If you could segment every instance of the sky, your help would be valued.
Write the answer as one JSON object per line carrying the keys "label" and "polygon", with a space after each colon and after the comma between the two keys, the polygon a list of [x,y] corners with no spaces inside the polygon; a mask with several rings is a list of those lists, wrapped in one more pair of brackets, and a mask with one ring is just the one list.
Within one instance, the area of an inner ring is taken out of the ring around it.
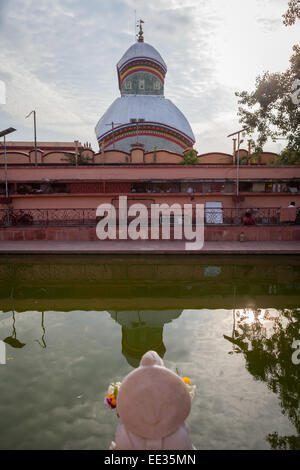
{"label": "sky", "polygon": [[[24,119],[35,108],[37,115],[37,141],[73,141],[90,142],[94,150],[98,149],[94,128],[100,118],[119,94],[116,65],[124,53],[136,40],[135,18],[144,20],[144,39],[159,51],[168,67],[165,83],[165,97],[171,100],[185,115],[190,123],[196,138],[195,148],[201,153],[216,151],[232,153],[232,140],[226,136],[242,128],[237,115],[238,106],[235,91],[254,90],[256,77],[265,71],[282,72],[288,68],[293,45],[299,42],[299,21],[293,27],[285,27],[282,22],[282,15],[287,9],[288,0],[152,0],[49,0],[0,0],[0,85],[4,84],[6,92],[4,105],[0,87],[0,130],[12,126],[18,130],[6,140],[33,141],[33,118]],[[265,150],[278,151],[283,147],[283,142],[266,144]]]}

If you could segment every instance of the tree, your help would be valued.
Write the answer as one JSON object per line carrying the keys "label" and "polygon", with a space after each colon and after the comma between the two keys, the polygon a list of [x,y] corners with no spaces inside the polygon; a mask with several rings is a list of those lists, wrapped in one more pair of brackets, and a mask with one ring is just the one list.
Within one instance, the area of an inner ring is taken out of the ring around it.
{"label": "tree", "polygon": [[62,161],[65,161],[72,165],[85,165],[93,162],[93,158],[84,154],[85,149],[80,149],[76,160],[76,154],[74,153],[70,153],[66,152],[65,155],[66,158],[63,158]]}
{"label": "tree", "polygon": [[183,160],[181,163],[181,164],[186,165],[195,165],[199,163],[196,150],[192,148],[187,148],[183,153]]}
{"label": "tree", "polygon": [[283,16],[284,19],[283,22],[285,26],[290,26],[294,24],[295,24],[297,18],[300,19],[300,0],[290,0],[288,4],[288,9],[284,15]]}
{"label": "tree", "polygon": [[[274,142],[279,138],[285,137],[287,141],[286,147],[292,154],[300,151],[300,107],[296,99],[292,99],[295,95],[296,80],[300,80],[300,46],[296,44],[293,48],[293,53],[290,59],[290,67],[284,72],[271,73],[267,71],[262,75],[257,77],[255,90],[252,92],[243,91],[234,93],[238,98],[238,113],[240,120],[246,127],[250,127],[249,134],[251,137],[251,143],[256,152],[261,152],[265,143],[271,138]],[[254,132],[258,133],[255,140],[253,136]]]}
{"label": "tree", "polygon": [[265,327],[259,320],[260,311],[254,311],[254,321],[251,325],[247,323],[247,314],[240,314],[234,325],[232,337],[224,335],[224,338],[233,344],[233,354],[243,353],[246,363],[246,367],[256,380],[265,382],[269,389],[278,396],[282,412],[290,421],[295,428],[295,434],[280,437],[277,432],[270,433],[265,437],[272,449],[300,450],[300,366],[292,363],[293,345],[294,339],[299,337],[300,317],[300,309],[285,309],[278,311],[278,317],[271,318],[269,313],[265,312],[264,319],[274,320],[271,334],[267,334]]}

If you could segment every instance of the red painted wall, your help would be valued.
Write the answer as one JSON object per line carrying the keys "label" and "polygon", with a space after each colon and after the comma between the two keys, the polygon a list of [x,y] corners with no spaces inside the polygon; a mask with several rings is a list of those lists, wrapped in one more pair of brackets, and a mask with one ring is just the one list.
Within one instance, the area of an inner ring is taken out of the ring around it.
{"label": "red painted wall", "polygon": [[[218,227],[214,226],[205,226],[205,241],[237,241],[242,231],[245,235],[247,241],[300,241],[300,226],[227,226],[222,226]],[[81,226],[76,226],[72,227],[8,227],[0,229],[0,241],[9,240],[11,241],[16,240],[22,241],[31,240],[45,240],[68,241],[93,241],[98,240],[97,237],[95,227]]]}

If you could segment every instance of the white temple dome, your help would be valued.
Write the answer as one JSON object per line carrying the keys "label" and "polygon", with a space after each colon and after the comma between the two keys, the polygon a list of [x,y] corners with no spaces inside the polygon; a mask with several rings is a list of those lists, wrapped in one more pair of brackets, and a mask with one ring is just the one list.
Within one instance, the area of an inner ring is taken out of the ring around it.
{"label": "white temple dome", "polygon": [[132,147],[138,143],[145,151],[166,150],[182,154],[183,150],[194,145],[195,139],[193,132],[187,120],[181,111],[169,100],[164,98],[164,83],[167,70],[166,64],[156,49],[143,41],[143,33],[140,20],[140,29],[138,41],[128,49],[117,64],[119,86],[121,97],[116,99],[100,119],[95,129],[100,148],[105,150],[112,149],[124,151],[130,153]]}
{"label": "white temple dome", "polygon": [[167,66],[159,53],[154,47],[147,43],[143,42],[137,42],[130,46],[129,48],[124,54],[118,63],[117,68],[119,69],[127,62],[133,59],[142,58],[148,58],[158,62],[167,70]]}
{"label": "white temple dome", "polygon": [[[159,127],[161,132],[165,127],[166,138],[170,144],[173,140],[176,145],[180,144],[179,140],[183,140],[182,148],[188,147],[191,141],[195,141],[194,135],[189,123],[181,111],[169,100],[159,96],[126,95],[116,99],[108,109],[99,121],[96,127],[96,135],[102,139],[111,135],[112,129],[108,127],[108,123],[114,122],[114,135],[115,143],[119,142],[121,146],[122,135],[128,139],[130,133],[134,143],[138,139],[145,144],[145,151],[153,151],[153,134],[155,134],[155,127]],[[153,133],[150,127],[147,138],[147,130],[145,129],[145,135],[139,135],[139,131],[144,127],[147,122],[153,127]],[[137,119],[134,124],[131,119]],[[168,148],[166,143],[162,148]],[[129,122],[132,125],[128,128]],[[180,136],[177,134],[180,129]]]}

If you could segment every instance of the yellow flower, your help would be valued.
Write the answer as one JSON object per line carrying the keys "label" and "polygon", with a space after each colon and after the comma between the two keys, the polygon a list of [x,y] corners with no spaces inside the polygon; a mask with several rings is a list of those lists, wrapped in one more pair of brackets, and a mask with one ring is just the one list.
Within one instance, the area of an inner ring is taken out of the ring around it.
{"label": "yellow flower", "polygon": [[185,384],[191,385],[191,381],[189,377],[183,377],[182,379]]}

